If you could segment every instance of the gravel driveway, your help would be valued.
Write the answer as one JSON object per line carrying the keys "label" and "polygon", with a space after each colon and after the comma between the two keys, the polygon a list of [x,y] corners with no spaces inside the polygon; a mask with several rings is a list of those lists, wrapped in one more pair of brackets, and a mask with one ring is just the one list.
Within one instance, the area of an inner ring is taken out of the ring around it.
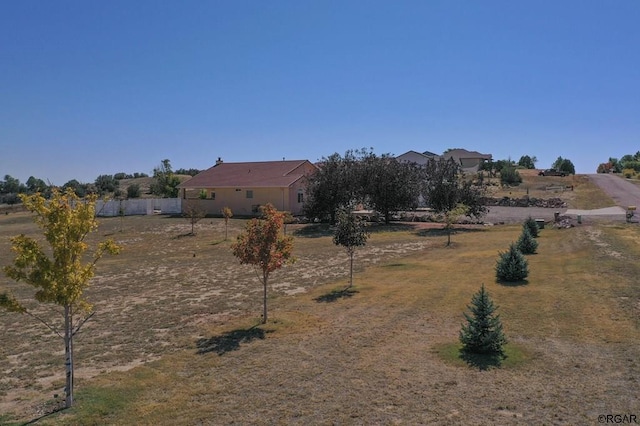
{"label": "gravel driveway", "polygon": [[640,188],[632,183],[614,174],[590,174],[588,178],[609,195],[616,203],[619,206],[625,209],[629,206],[636,206],[640,207]]}
{"label": "gravel driveway", "polygon": [[603,220],[626,221],[626,206],[636,206],[640,209],[640,188],[617,175],[609,174],[589,174],[589,179],[602,189],[616,202],[617,206],[607,208],[591,210],[563,209],[524,207],[501,207],[497,206],[491,207],[489,212],[483,220],[489,223],[515,223],[522,222],[529,216],[535,219],[543,219],[548,222],[553,220],[556,212],[576,218],[580,216],[589,218],[584,220]]}
{"label": "gravel driveway", "polygon": [[521,223],[529,217],[529,216],[535,219],[544,219],[547,223],[554,220],[555,211],[561,214],[564,215],[567,209],[565,208],[556,209],[552,208],[528,207],[511,207],[491,206],[487,215],[482,218],[484,222],[497,224],[498,223]]}

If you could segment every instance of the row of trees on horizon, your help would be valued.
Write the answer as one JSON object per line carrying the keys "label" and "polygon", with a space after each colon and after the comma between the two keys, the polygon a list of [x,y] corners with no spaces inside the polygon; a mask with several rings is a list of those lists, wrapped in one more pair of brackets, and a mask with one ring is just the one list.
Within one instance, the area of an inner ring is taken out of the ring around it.
{"label": "row of trees on horizon", "polygon": [[[83,183],[73,178],[59,187],[31,175],[24,184],[20,180],[9,175],[4,175],[4,180],[0,180],[0,204],[15,204],[20,203],[19,194],[31,195],[39,192],[46,198],[50,198],[53,187],[64,190],[71,188],[77,196],[82,197],[91,194],[96,194],[100,196],[112,196],[118,198],[139,198],[142,194],[142,189],[139,183],[131,183],[124,189],[120,187],[120,181],[128,179],[149,178],[148,174],[140,172],[129,174],[122,171],[113,175],[99,175],[92,183]],[[201,171],[193,168],[187,169],[182,168],[173,171],[169,160],[165,159],[153,171],[153,180],[149,186],[148,193],[162,197],[176,197],[178,192],[177,186],[180,182],[179,175],[195,176]]]}
{"label": "row of trees on horizon", "polygon": [[597,169],[597,173],[621,173],[625,175],[625,177],[631,177],[639,173],[640,173],[640,151],[638,151],[634,154],[626,154],[619,159],[614,157],[610,157],[607,162],[599,164]]}
{"label": "row of trees on horizon", "polygon": [[[78,197],[94,194],[119,198],[137,198],[143,195],[141,185],[136,182],[130,183],[124,188],[120,188],[120,180],[151,177],[147,174],[139,172],[131,174],[120,172],[113,175],[99,175],[92,183],[82,183],[75,179],[70,180],[59,188],[63,189],[72,188]],[[348,150],[343,158],[336,153],[322,159],[321,163],[326,167],[339,157],[346,163],[364,163],[370,170],[365,177],[367,179],[382,173],[397,180],[404,179],[406,184],[412,185],[411,177],[394,175],[398,170],[389,168],[389,160],[394,158],[391,154],[375,155],[372,150]],[[201,171],[194,168],[173,170],[170,161],[166,158],[153,171],[153,179],[145,193],[161,197],[177,197],[178,193],[177,185],[181,182],[180,175],[194,176]],[[510,159],[487,161],[482,165],[479,177],[481,182],[485,174],[490,178],[499,175],[503,184],[516,185],[523,181],[516,170],[521,169],[535,169],[538,160],[535,156],[523,155],[517,162]],[[31,175],[25,184],[10,175],[5,175],[4,180],[0,180],[0,204],[15,204],[20,202],[19,194],[31,194],[40,193],[49,198],[53,185]],[[632,166],[640,171],[640,151],[634,156],[624,156],[621,160],[611,159],[606,167],[601,165],[603,170],[622,170],[628,166]],[[552,165],[553,168],[574,174],[576,169],[570,160],[559,157]],[[385,158],[384,162],[376,165],[375,158]],[[380,165],[384,166],[377,170],[371,169]],[[402,195],[397,193],[396,199]]]}

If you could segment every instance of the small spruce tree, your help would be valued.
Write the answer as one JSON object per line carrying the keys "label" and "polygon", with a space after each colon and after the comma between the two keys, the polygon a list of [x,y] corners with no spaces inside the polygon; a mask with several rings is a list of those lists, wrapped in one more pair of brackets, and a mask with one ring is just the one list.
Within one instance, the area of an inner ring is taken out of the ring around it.
{"label": "small spruce tree", "polygon": [[529,230],[528,226],[523,226],[522,234],[516,243],[517,248],[521,253],[526,255],[529,254],[535,254],[538,246],[538,243]]}
{"label": "small spruce tree", "polygon": [[523,227],[525,227],[529,230],[531,235],[533,238],[537,238],[539,234],[539,229],[538,225],[535,220],[531,217],[529,216],[525,221],[523,225]]}
{"label": "small spruce tree", "polygon": [[495,314],[497,308],[494,304],[483,284],[481,289],[472,296],[471,305],[467,305],[471,315],[464,313],[467,323],[462,325],[459,338],[463,346],[462,351],[466,353],[479,354],[488,354],[504,356],[503,347],[507,342],[503,330],[499,315]]}
{"label": "small spruce tree", "polygon": [[523,254],[518,249],[515,243],[512,243],[508,251],[504,252],[501,252],[496,267],[496,276],[498,281],[511,282],[515,282],[523,280],[528,276],[528,264]]}

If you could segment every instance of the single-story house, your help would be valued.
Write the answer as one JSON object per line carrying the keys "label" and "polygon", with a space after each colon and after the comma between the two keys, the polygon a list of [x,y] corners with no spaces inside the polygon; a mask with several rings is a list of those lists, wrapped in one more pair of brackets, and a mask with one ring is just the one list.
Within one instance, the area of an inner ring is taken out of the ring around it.
{"label": "single-story house", "polygon": [[178,186],[183,203],[183,209],[189,205],[196,205],[208,214],[219,214],[222,208],[229,207],[236,216],[248,216],[258,214],[260,206],[270,203],[279,210],[288,211],[295,215],[301,215],[305,197],[305,176],[309,176],[317,170],[316,166],[307,160],[293,160],[227,163],[219,159],[214,166],[196,175]]}
{"label": "single-story house", "polygon": [[421,153],[416,151],[411,150],[395,158],[401,162],[408,162],[415,163],[419,165],[423,165],[427,164],[430,160],[436,160],[440,157],[437,154],[427,151]]}
{"label": "single-story house", "polygon": [[484,154],[474,151],[468,151],[464,149],[453,149],[443,153],[442,158],[449,159],[451,158],[462,167],[463,171],[470,173],[476,173],[484,162],[492,160],[492,154]]}

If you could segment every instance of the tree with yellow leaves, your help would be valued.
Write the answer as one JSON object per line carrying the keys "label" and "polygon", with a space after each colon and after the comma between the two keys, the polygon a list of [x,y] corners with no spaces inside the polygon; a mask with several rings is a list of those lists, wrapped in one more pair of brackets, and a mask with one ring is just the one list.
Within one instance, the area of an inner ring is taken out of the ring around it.
{"label": "tree with yellow leaves", "polygon": [[5,267],[4,272],[11,279],[33,286],[36,290],[34,297],[39,303],[52,303],[63,308],[64,325],[59,325],[45,320],[29,310],[9,292],[0,292],[0,306],[10,311],[29,315],[38,320],[64,340],[66,375],[65,404],[67,408],[73,405],[74,372],[73,337],[93,314],[91,305],[83,298],[83,293],[95,273],[96,263],[105,253],[116,254],[121,250],[112,240],[103,241],[97,246],[90,260],[86,261],[84,255],[89,246],[85,241],[86,237],[97,228],[98,224],[95,214],[96,195],[92,194],[83,199],[75,195],[73,189],[68,189],[64,192],[54,189],[50,200],[47,200],[38,193],[29,196],[21,195],[22,202],[27,210],[35,214],[34,221],[42,231],[49,248],[43,247],[40,241],[23,234],[12,238],[12,249],[16,255],[13,264]]}
{"label": "tree with yellow leaves", "polygon": [[228,237],[228,223],[230,218],[233,217],[233,213],[230,207],[226,206],[221,209],[221,213],[224,219],[225,225],[225,240],[223,241],[227,241]]}

